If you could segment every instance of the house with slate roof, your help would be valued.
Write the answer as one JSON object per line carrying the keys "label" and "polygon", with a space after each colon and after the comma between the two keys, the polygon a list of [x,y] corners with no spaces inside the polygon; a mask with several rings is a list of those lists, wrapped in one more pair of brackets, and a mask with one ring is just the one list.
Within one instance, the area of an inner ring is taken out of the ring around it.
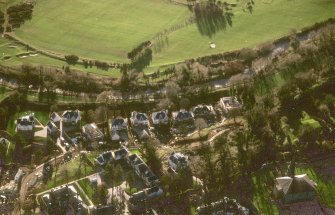
{"label": "house with slate roof", "polygon": [[60,133],[59,128],[60,127],[56,127],[58,126],[52,121],[49,121],[47,124],[47,135],[53,139],[59,138],[58,137]]}
{"label": "house with slate roof", "polygon": [[104,141],[104,135],[100,129],[99,129],[95,123],[90,123],[92,124],[88,124],[82,127],[82,131],[84,139],[87,142],[94,148],[98,146],[98,144],[103,143]]}
{"label": "house with slate roof", "polygon": [[126,159],[128,157],[129,153],[130,152],[126,149],[128,148],[122,147],[121,148],[113,151],[114,158],[116,161]]}
{"label": "house with slate roof", "polygon": [[45,214],[78,214],[82,215],[89,214],[89,209],[88,207],[82,199],[76,188],[72,185],[68,185],[70,186],[61,186],[53,189],[49,192],[42,195],[40,201],[41,207],[42,207]]}
{"label": "house with slate roof", "polygon": [[290,203],[302,201],[306,201],[313,200],[316,196],[317,195],[316,188],[317,184],[309,178],[306,174],[301,174],[303,175],[288,176],[280,177],[276,178],[275,190],[275,194],[278,198],[282,199],[283,203]]}
{"label": "house with slate roof", "polygon": [[78,110],[67,110],[63,112],[62,116],[62,120],[63,130],[68,131],[77,130],[75,129],[80,129],[80,119],[81,121],[80,111]]}
{"label": "house with slate roof", "polygon": [[192,111],[193,113],[195,118],[202,118],[209,122],[209,123],[213,123],[215,119],[216,115],[214,109],[212,105],[198,105],[194,107],[193,106]]}
{"label": "house with slate roof", "polygon": [[34,138],[35,130],[35,120],[34,113],[30,114],[25,116],[23,116],[16,120],[16,132],[22,136],[24,138],[29,141],[32,141]]}
{"label": "house with slate roof", "polygon": [[56,112],[53,112],[50,116],[50,121],[54,123],[59,129],[60,127],[60,123],[62,119]]}
{"label": "house with slate roof", "polygon": [[194,116],[193,112],[184,110],[180,110],[180,111],[173,112],[172,115],[173,120],[175,123],[186,122],[194,121]]}
{"label": "house with slate roof", "polygon": [[181,111],[172,112],[172,120],[173,124],[172,125],[171,132],[174,134],[184,134],[186,131],[187,133],[195,129],[194,120],[195,120],[194,115],[192,111],[183,110],[179,110]]}
{"label": "house with slate roof", "polygon": [[113,142],[114,141],[128,142],[129,139],[128,134],[127,128],[128,126],[128,122],[126,118],[123,118],[119,117],[114,119],[109,123],[110,132],[110,136]]}
{"label": "house with slate roof", "polygon": [[188,167],[188,157],[183,154],[179,153],[176,153],[174,152],[169,156],[168,161],[169,166],[172,170],[177,172],[179,170]]}
{"label": "house with slate roof", "polygon": [[226,113],[230,112],[232,110],[241,109],[242,107],[242,106],[238,101],[236,97],[222,97],[219,102],[219,104],[223,111]]}
{"label": "house with slate roof", "polygon": [[130,120],[132,125],[132,129],[137,137],[140,139],[146,139],[150,137],[149,124],[149,119],[147,115],[147,114],[134,111],[131,113],[131,117]]}
{"label": "house with slate roof", "polygon": [[154,112],[151,114],[151,119],[154,126],[165,125],[167,125],[169,122],[168,111],[166,110],[160,110],[162,111]]}
{"label": "house with slate roof", "polygon": [[134,111],[131,113],[131,117],[130,119],[133,127],[134,126],[148,126],[149,124],[149,119],[147,115],[147,114],[139,112]]}

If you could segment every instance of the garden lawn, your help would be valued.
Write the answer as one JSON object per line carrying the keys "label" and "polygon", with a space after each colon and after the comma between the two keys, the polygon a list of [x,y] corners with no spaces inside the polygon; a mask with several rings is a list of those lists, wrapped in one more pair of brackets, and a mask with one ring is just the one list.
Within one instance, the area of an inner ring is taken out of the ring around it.
{"label": "garden lawn", "polygon": [[[63,54],[75,54],[80,56],[104,61],[127,62],[126,53],[142,42],[153,38],[156,33],[182,22],[191,15],[186,7],[170,4],[162,0],[145,0],[140,2],[133,0],[128,0],[121,2],[114,0],[103,0],[99,1],[79,0],[68,1],[64,0],[37,0],[37,4],[31,21],[26,22],[21,28],[14,30],[17,36],[37,48]],[[158,68],[184,61],[186,59],[230,51],[248,47],[253,47],[261,43],[272,40],[291,33],[293,29],[299,29],[327,19],[333,17],[335,13],[335,1],[323,0],[297,0],[293,1],[283,0],[274,1],[270,4],[260,0],[255,0],[254,12],[251,14],[236,10],[233,20],[233,26],[210,37],[200,34],[196,24],[179,29],[168,34],[165,48],[155,52],[152,63],[144,72],[151,73]],[[66,65],[63,61],[53,59],[40,55],[35,57],[19,58],[15,57],[3,63],[8,65],[17,64],[23,62],[29,62],[36,65],[41,64],[61,66]],[[93,68],[86,69],[82,66],[76,64],[75,68],[88,72],[115,77],[119,77],[121,73],[117,70],[104,71]],[[216,46],[215,50],[209,47],[209,42],[214,42]],[[152,48],[155,50],[155,43]]]}
{"label": "garden lawn", "polygon": [[42,98],[40,98],[38,93],[34,92],[28,92],[27,99],[29,101],[36,102],[38,101],[43,102],[52,102],[57,103],[55,102],[69,103],[73,103],[92,102],[96,102],[96,98],[88,98],[77,96],[69,96],[65,95],[65,96],[57,94],[54,100],[51,99],[48,101],[47,95]]}
{"label": "garden lawn", "polygon": [[[54,183],[55,175],[55,168],[53,174],[52,179],[49,180],[46,186],[46,189],[50,189],[57,186],[64,184],[67,182],[65,173],[63,172],[68,171],[68,182],[93,174],[95,171],[91,166],[87,165],[85,165],[84,164],[84,160],[81,167],[79,170],[80,161],[79,157],[77,157],[64,164],[62,164],[59,168],[57,172],[56,183]],[[86,175],[85,172],[85,166],[86,166]],[[81,174],[79,176],[79,172],[80,170]]]}
{"label": "garden lawn", "polygon": [[91,184],[92,183],[88,180],[90,179],[84,178],[86,179],[83,179],[79,181],[78,182],[78,183],[82,188],[85,193],[92,202],[96,204],[97,203],[96,200],[98,199],[94,198],[93,198],[95,191]]}
{"label": "garden lawn", "polygon": [[304,111],[302,113],[303,117],[301,119],[301,121],[300,119],[302,125],[309,125],[314,128],[314,129],[319,128],[321,127],[320,123],[314,119],[310,117],[310,115]]}
{"label": "garden lawn", "polygon": [[185,20],[190,14],[189,10],[184,6],[174,5],[162,0],[144,0],[140,1],[132,0],[119,1],[115,0],[101,0],[97,1],[85,0],[38,0],[35,7],[32,20],[27,22],[20,28],[15,30],[15,34],[19,37],[35,47],[65,54],[75,54],[84,57],[96,59],[104,61],[108,60],[110,61],[125,62],[127,53],[140,44],[140,43],[151,39],[158,33],[172,26]]}
{"label": "garden lawn", "polygon": [[264,171],[266,172],[259,172],[255,173],[252,177],[252,185],[253,191],[252,202],[260,214],[268,214],[275,215],[279,214],[278,208],[277,207],[271,200],[271,194],[273,190],[273,188],[271,184],[271,182],[275,177],[273,173],[268,171]]}
{"label": "garden lawn", "polygon": [[133,148],[135,149],[130,149],[130,153],[132,154],[136,154],[141,156],[141,151],[140,153],[139,149]]}
{"label": "garden lawn", "polygon": [[9,95],[9,94],[13,91],[5,87],[0,87],[0,101],[1,101]]}
{"label": "garden lawn", "polygon": [[307,174],[311,180],[313,180],[317,185],[317,189],[319,198],[323,204],[324,203],[327,207],[335,208],[335,194],[334,196],[335,190],[335,183],[331,181],[327,180],[320,176],[310,167],[298,167],[300,168],[296,168],[296,174]]}

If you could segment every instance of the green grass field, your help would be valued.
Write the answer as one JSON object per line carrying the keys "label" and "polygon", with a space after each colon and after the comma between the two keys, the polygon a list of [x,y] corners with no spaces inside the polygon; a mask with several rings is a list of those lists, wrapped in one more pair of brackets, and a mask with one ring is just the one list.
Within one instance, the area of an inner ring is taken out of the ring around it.
{"label": "green grass field", "polygon": [[[261,43],[275,39],[290,33],[294,29],[300,29],[318,22],[335,16],[335,2],[327,0],[297,0],[293,1],[283,0],[276,0],[271,4],[264,4],[262,0],[255,0],[255,5],[254,12],[250,14],[242,12],[237,12],[233,21],[233,27],[221,32],[210,38],[206,36],[201,36],[195,24],[177,31],[169,35],[168,39],[169,43],[168,47],[160,53],[156,54],[152,66],[166,64],[170,64],[178,62],[184,59],[196,57],[240,49],[246,47],[253,47]],[[217,45],[215,49],[209,48],[208,42],[213,42]]]}
{"label": "green grass field", "polygon": [[139,44],[144,41],[149,40],[157,33],[184,20],[190,13],[186,7],[169,4],[162,0],[144,0],[140,2],[133,0],[122,1],[112,0],[102,0],[98,1],[82,0],[37,0],[37,4],[34,10],[33,19],[25,24],[22,28],[16,30],[15,32],[19,37],[37,47],[63,53],[74,54],[90,58],[120,62],[126,60],[126,53]]}
{"label": "green grass field", "polygon": [[[36,66],[40,65],[49,66],[53,66],[61,68],[69,65],[65,61],[59,60],[43,55],[39,54],[35,56],[28,56],[24,58],[17,57],[18,54],[26,53],[27,49],[23,46],[16,43],[8,39],[0,37],[0,64],[6,66],[18,66],[24,63],[28,63]],[[77,64],[73,66],[71,64],[70,68],[78,70],[85,72],[112,77],[120,77],[120,72],[116,69],[110,69],[107,71],[99,69],[95,67],[90,68],[86,68],[82,65]],[[4,60],[3,57],[6,56],[10,56],[10,59]]]}
{"label": "green grass field", "polygon": [[[192,14],[184,7],[170,4],[162,0],[145,0],[139,3],[134,0],[119,2],[115,0],[102,0],[98,2],[83,0],[68,1],[64,0],[38,0],[32,20],[19,29],[15,30],[16,36],[39,48],[66,54],[72,53],[84,57],[102,60],[126,62],[126,53],[143,41],[152,39],[155,34],[181,22]],[[155,53],[151,67],[173,64],[190,58],[249,47],[280,37],[289,33],[294,29],[298,29],[335,16],[335,2],[328,0],[277,0],[268,5],[261,0],[257,0],[252,14],[237,11],[233,23],[233,27],[218,33],[211,38],[200,34],[195,24],[177,30],[168,35],[166,47]],[[209,48],[208,42],[213,42],[217,45],[215,49]]]}

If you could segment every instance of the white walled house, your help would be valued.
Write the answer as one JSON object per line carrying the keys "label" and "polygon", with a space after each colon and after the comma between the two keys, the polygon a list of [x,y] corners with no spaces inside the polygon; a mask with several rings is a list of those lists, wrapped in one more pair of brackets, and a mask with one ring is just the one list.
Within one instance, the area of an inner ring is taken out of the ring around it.
{"label": "white walled house", "polygon": [[25,116],[23,116],[16,120],[16,132],[29,141],[33,140],[35,132],[34,130],[35,128],[35,120],[34,113],[30,114]]}

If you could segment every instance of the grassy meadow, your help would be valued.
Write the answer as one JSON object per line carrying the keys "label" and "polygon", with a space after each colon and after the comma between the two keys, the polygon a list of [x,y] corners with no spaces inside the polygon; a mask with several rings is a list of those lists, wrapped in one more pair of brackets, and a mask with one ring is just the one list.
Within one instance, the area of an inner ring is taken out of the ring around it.
{"label": "grassy meadow", "polygon": [[32,20],[27,22],[22,28],[16,30],[15,32],[18,37],[39,48],[67,54],[75,54],[84,57],[108,61],[125,62],[127,52],[142,42],[150,39],[159,32],[184,20],[191,14],[186,7],[169,4],[162,0],[144,0],[140,2],[133,0],[122,1],[112,0],[102,0],[98,1],[82,0],[37,0]]}
{"label": "grassy meadow", "polygon": [[[170,64],[179,62],[185,59],[240,49],[246,47],[253,47],[261,43],[275,39],[290,33],[294,29],[298,30],[302,28],[335,16],[335,2],[327,0],[297,0],[293,1],[283,0],[275,0],[270,4],[266,4],[261,0],[255,0],[254,12],[251,14],[240,11],[236,12],[233,21],[233,26],[228,28],[224,31],[219,32],[211,38],[200,34],[196,24],[184,28],[172,33],[168,36],[168,45],[166,49],[156,55],[152,64],[153,66],[158,65]],[[207,43],[212,42],[216,44],[216,49],[211,49]]]}
{"label": "grassy meadow", "polygon": [[[25,47],[10,40],[9,39],[0,37],[0,64],[6,66],[18,66],[24,63],[28,63],[37,66],[41,65],[48,66],[52,66],[60,68],[64,67],[69,65],[64,61],[48,57],[44,55],[38,54],[34,56],[18,57],[17,55],[29,52]],[[76,64],[78,65],[71,65],[70,68],[84,72],[92,73],[105,76],[114,77],[119,77],[120,73],[118,69],[110,69],[107,71],[94,67],[90,68],[86,68],[82,65]],[[9,56],[9,59],[4,59],[5,56]]]}
{"label": "grassy meadow", "polygon": [[[161,0],[144,0],[140,4],[136,1],[130,0],[121,2],[114,0],[104,0],[97,2],[85,0],[75,0],[71,1],[61,0],[37,0],[37,4],[31,21],[26,22],[20,29],[14,30],[17,36],[34,46],[54,52],[66,54],[72,53],[84,57],[109,61],[126,62],[126,53],[136,46],[141,42],[152,39],[156,33],[182,22],[192,14],[183,6],[170,4]],[[335,16],[335,2],[327,0],[297,0],[293,1],[283,0],[277,0],[268,5],[260,0],[256,0],[253,14],[246,13],[241,10],[236,11],[233,21],[233,26],[210,37],[200,34],[196,24],[190,25],[172,32],[165,38],[166,44],[163,48],[156,52],[151,67],[156,67],[175,63],[190,58],[249,47],[280,37],[289,33],[294,29],[299,29]],[[208,42],[213,42],[217,45],[215,49],[209,48]]]}

